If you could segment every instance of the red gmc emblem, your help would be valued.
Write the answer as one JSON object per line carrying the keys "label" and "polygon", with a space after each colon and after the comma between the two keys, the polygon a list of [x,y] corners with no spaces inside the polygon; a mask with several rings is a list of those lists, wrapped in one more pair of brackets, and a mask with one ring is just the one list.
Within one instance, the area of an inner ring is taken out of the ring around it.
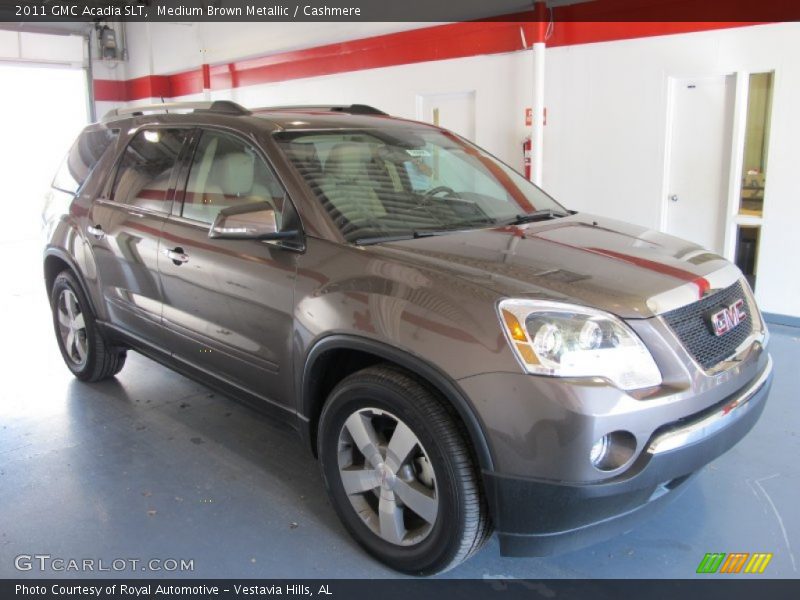
{"label": "red gmc emblem", "polygon": [[744,299],[737,299],[734,303],[716,312],[710,314],[709,318],[711,327],[713,332],[716,336],[720,336],[732,330],[748,317],[744,309]]}

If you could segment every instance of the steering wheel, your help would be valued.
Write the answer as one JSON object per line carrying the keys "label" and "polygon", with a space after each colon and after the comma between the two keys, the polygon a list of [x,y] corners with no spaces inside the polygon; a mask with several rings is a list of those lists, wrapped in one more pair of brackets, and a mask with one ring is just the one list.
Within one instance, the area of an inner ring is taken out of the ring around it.
{"label": "steering wheel", "polygon": [[437,194],[443,193],[447,193],[449,195],[456,195],[456,191],[447,186],[441,185],[430,189],[426,191],[423,195],[427,197],[431,197]]}

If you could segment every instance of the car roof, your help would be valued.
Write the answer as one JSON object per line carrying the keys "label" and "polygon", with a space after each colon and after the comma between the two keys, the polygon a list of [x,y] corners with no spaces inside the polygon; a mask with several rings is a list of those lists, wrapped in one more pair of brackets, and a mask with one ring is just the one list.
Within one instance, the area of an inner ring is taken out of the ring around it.
{"label": "car roof", "polygon": [[364,104],[265,107],[248,109],[230,101],[215,101],[211,102],[183,102],[127,107],[111,110],[100,122],[108,127],[126,120],[134,120],[139,123],[188,123],[200,125],[207,123],[223,122],[229,126],[241,119],[251,126],[265,126],[272,131],[362,129],[381,129],[410,126],[437,129],[432,125],[391,116],[373,107]]}
{"label": "car roof", "polygon": [[252,110],[253,116],[265,119],[277,125],[280,129],[289,131],[296,130],[375,129],[398,127],[407,127],[411,125],[433,129],[432,125],[391,116],[387,114],[364,114],[330,110],[323,107],[312,107],[284,108],[277,108],[262,108]]}

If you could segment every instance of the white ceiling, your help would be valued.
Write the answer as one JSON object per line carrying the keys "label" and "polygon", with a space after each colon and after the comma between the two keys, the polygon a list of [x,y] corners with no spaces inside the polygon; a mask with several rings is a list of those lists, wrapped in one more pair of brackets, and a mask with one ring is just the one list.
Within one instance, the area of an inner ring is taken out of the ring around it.
{"label": "white ceiling", "polygon": [[259,54],[269,54],[335,43],[421,28],[433,26],[437,23],[417,22],[341,22],[335,23],[307,22],[273,23],[196,23],[199,35],[206,42],[216,42],[215,46],[220,47],[220,41],[226,39],[235,44],[238,37],[258,36]]}

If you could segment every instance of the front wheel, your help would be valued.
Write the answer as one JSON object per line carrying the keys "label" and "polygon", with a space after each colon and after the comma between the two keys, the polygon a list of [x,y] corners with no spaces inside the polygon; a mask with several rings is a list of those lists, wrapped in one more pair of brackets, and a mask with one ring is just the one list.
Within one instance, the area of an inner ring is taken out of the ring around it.
{"label": "front wheel", "polygon": [[63,359],[67,366],[78,379],[89,382],[94,382],[112,377],[120,371],[124,365],[127,351],[109,344],[100,333],[90,306],[79,284],[71,272],[64,271],[56,277],[51,292],[51,305],[56,336]]}
{"label": "front wheel", "polygon": [[347,377],[331,393],[320,418],[318,448],[324,478],[329,495],[340,518],[353,537],[371,554],[396,570],[417,575],[428,575],[452,568],[478,551],[492,532],[475,465],[463,430],[439,397],[413,375],[389,365],[368,368]]}

